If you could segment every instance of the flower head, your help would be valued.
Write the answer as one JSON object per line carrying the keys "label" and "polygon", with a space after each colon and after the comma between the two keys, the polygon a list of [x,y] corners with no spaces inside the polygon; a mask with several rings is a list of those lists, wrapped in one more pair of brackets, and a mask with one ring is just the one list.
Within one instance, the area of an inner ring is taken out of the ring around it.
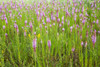
{"label": "flower head", "polygon": [[33,39],[32,46],[33,44],[34,52],[36,52],[36,39]]}
{"label": "flower head", "polygon": [[39,33],[37,37],[40,38],[40,34]]}
{"label": "flower head", "polygon": [[30,39],[30,34],[28,34],[28,35]]}
{"label": "flower head", "polygon": [[83,41],[81,41],[81,46],[83,46]]}
{"label": "flower head", "polygon": [[3,26],[3,30],[5,30],[5,26]]}
{"label": "flower head", "polygon": [[48,44],[47,42],[49,49],[50,50],[51,45],[51,41],[49,40],[48,39]]}
{"label": "flower head", "polygon": [[72,52],[76,51],[75,50],[74,46],[72,49]]}

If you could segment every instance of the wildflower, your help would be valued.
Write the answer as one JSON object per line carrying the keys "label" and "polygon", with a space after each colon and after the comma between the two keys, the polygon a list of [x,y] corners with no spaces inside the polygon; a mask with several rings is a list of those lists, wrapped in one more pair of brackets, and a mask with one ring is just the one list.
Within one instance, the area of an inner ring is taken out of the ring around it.
{"label": "wildflower", "polygon": [[28,35],[30,39],[30,34],[28,34]]}
{"label": "wildflower", "polygon": [[96,22],[98,25],[99,21],[98,18]]}
{"label": "wildflower", "polygon": [[72,32],[73,26],[70,27],[71,32]]}
{"label": "wildflower", "polygon": [[37,37],[40,38],[40,34],[39,33]]}
{"label": "wildflower", "polygon": [[62,27],[62,31],[65,31],[64,27],[63,29]]}
{"label": "wildflower", "polygon": [[81,41],[81,46],[83,46],[83,41]]}
{"label": "wildflower", "polygon": [[50,18],[48,16],[46,19],[47,24],[48,23],[50,23]]}
{"label": "wildflower", "polygon": [[6,32],[5,35],[7,39],[8,34]]}
{"label": "wildflower", "polygon": [[74,46],[72,49],[72,52],[76,51],[75,50]]}
{"label": "wildflower", "polygon": [[42,24],[40,24],[39,27],[42,28]]}
{"label": "wildflower", "polygon": [[83,26],[85,23],[85,19],[82,20]]}
{"label": "wildflower", "polygon": [[47,29],[47,26],[45,26],[45,29]]}
{"label": "wildflower", "polygon": [[62,21],[64,21],[64,15],[62,18]]}
{"label": "wildflower", "polygon": [[62,21],[62,24],[64,24],[64,21]]}
{"label": "wildflower", "polygon": [[34,35],[36,35],[36,32],[34,32]]}
{"label": "wildflower", "polygon": [[100,31],[97,32],[100,34]]}
{"label": "wildflower", "polygon": [[44,21],[43,24],[44,25],[45,25]]}
{"label": "wildflower", "polygon": [[25,27],[27,23],[27,20],[25,20]]}
{"label": "wildflower", "polygon": [[3,30],[5,30],[5,26],[3,26]]}
{"label": "wildflower", "polygon": [[95,29],[94,33],[91,38],[93,43],[93,48],[95,46],[96,40],[96,31]]}
{"label": "wildflower", "polygon": [[94,47],[96,41],[96,37],[97,36],[93,35],[92,35],[91,39],[92,37],[93,47]]}
{"label": "wildflower", "polygon": [[53,20],[53,12],[51,12],[51,20]]}
{"label": "wildflower", "polygon": [[68,25],[69,28],[70,21],[69,20],[67,25]]}
{"label": "wildflower", "polygon": [[88,16],[87,12],[86,11],[85,15]]}
{"label": "wildflower", "polygon": [[53,17],[53,21],[57,20],[55,19],[57,18]]}
{"label": "wildflower", "polygon": [[48,44],[47,42],[49,49],[50,50],[51,45],[51,41],[49,40],[48,39]]}
{"label": "wildflower", "polygon": [[33,39],[32,46],[33,44],[34,52],[36,52],[36,39]]}
{"label": "wildflower", "polygon": [[55,23],[53,23],[53,26],[55,26]]}
{"label": "wildflower", "polygon": [[58,17],[57,22],[60,22],[60,18],[59,19]]}
{"label": "wildflower", "polygon": [[95,23],[95,21],[92,22]]}
{"label": "wildflower", "polygon": [[51,27],[52,27],[51,23],[50,26]]}
{"label": "wildflower", "polygon": [[24,31],[24,36],[26,36],[26,31]]}
{"label": "wildflower", "polygon": [[82,8],[82,14],[84,10],[84,5]]}

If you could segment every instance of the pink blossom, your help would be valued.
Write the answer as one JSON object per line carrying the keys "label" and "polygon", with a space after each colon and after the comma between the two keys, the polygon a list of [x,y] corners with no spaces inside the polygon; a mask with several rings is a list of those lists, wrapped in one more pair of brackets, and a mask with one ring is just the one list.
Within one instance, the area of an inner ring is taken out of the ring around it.
{"label": "pink blossom", "polygon": [[36,39],[33,39],[32,46],[33,44],[34,52],[36,52]]}

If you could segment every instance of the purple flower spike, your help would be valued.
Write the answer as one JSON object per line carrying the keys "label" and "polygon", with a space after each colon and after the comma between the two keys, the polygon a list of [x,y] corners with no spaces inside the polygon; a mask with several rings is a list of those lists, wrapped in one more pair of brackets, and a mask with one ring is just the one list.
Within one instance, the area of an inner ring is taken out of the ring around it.
{"label": "purple flower spike", "polygon": [[99,21],[98,18],[96,22],[98,25]]}
{"label": "purple flower spike", "polygon": [[25,27],[27,23],[27,20],[25,20]]}
{"label": "purple flower spike", "polygon": [[5,26],[3,26],[3,30],[5,30]]}
{"label": "purple flower spike", "polygon": [[83,41],[81,41],[81,46],[83,46]]}
{"label": "purple flower spike", "polygon": [[64,27],[63,29],[62,27],[62,31],[65,31]]}
{"label": "purple flower spike", "polygon": [[100,31],[97,32],[100,34]]}
{"label": "purple flower spike", "polygon": [[57,18],[53,17],[53,21],[57,20],[55,19]]}
{"label": "purple flower spike", "polygon": [[58,17],[57,22],[60,22],[60,18],[59,19]]}
{"label": "purple flower spike", "polygon": [[46,20],[47,23],[50,23],[50,18],[47,17]]}
{"label": "purple flower spike", "polygon": [[72,32],[73,26],[70,27],[71,32]]}
{"label": "purple flower spike", "polygon": [[32,32],[32,28],[33,26],[31,21],[29,24],[31,29],[31,33]]}
{"label": "purple flower spike", "polygon": [[33,44],[34,52],[36,52],[36,39],[33,39],[32,46]]}
{"label": "purple flower spike", "polygon": [[6,32],[5,35],[7,39],[8,34]]}
{"label": "purple flower spike", "polygon": [[36,32],[34,32],[34,35],[36,35]]}
{"label": "purple flower spike", "polygon": [[50,50],[51,45],[51,41],[49,40],[48,39],[48,44],[47,42],[49,49]]}
{"label": "purple flower spike", "polygon": [[62,18],[62,21],[64,21],[64,15]]}
{"label": "purple flower spike", "polygon": [[72,49],[72,52],[76,51],[75,50],[74,46]]}
{"label": "purple flower spike", "polygon": [[26,31],[24,31],[24,35],[26,38]]}

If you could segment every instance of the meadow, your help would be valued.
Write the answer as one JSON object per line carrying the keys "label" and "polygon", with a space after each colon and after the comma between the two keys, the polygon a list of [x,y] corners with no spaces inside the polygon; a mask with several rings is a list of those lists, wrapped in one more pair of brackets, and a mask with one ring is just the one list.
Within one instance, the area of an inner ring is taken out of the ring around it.
{"label": "meadow", "polygon": [[22,0],[17,1],[13,0],[8,0],[10,1],[0,1],[0,67],[100,67],[100,0],[69,0],[63,1],[55,0],[49,0],[49,2],[45,0],[35,1],[30,0],[30,1],[27,0],[27,2]]}

